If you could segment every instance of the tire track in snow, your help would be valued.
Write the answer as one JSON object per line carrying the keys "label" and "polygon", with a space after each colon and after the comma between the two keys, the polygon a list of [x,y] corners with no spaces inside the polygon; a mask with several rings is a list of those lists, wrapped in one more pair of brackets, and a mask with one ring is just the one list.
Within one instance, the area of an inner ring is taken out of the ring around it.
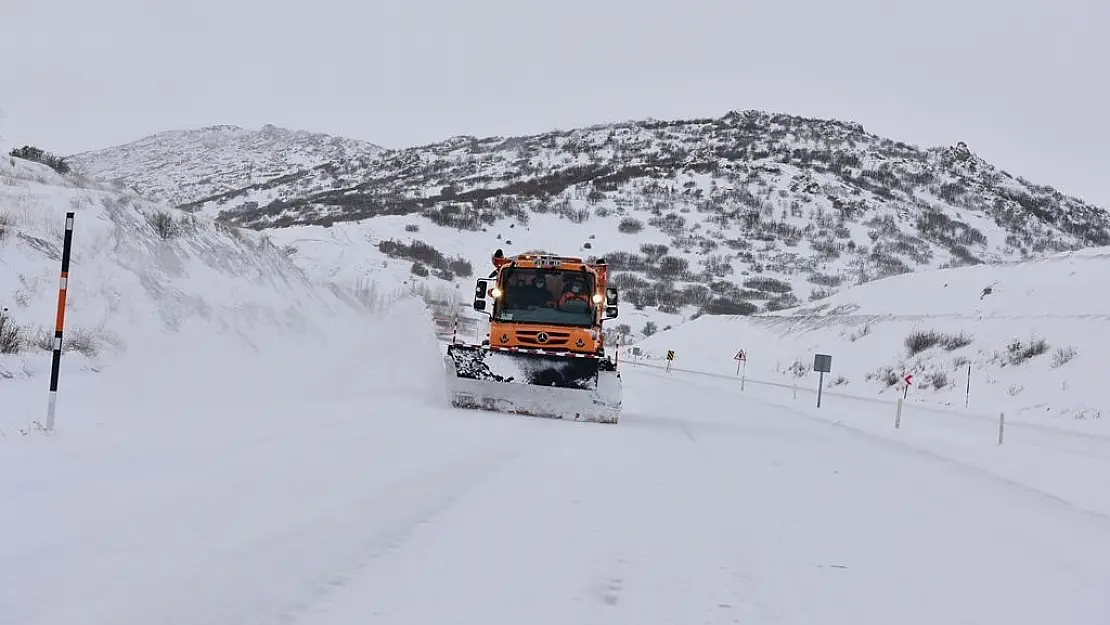
{"label": "tire track in snow", "polygon": [[403,544],[412,531],[453,505],[468,492],[510,463],[517,453],[488,448],[475,455],[456,459],[423,473],[398,479],[383,489],[375,489],[354,501],[347,501],[314,511],[312,518],[279,532],[269,533],[209,561],[207,565],[184,574],[174,580],[163,580],[122,614],[113,614],[109,622],[121,625],[191,625],[199,622],[214,625],[257,625],[287,623],[337,589],[343,587],[351,575],[375,559]]}
{"label": "tire track in snow", "polygon": [[[447,409],[432,410],[395,401],[376,405],[377,416],[333,406],[313,406],[306,426],[327,412],[328,427],[284,427],[282,436],[245,436],[239,454],[223,448],[212,456],[206,440],[183,440],[187,450],[177,460],[131,476],[130,486],[118,489],[115,500],[102,498],[99,484],[80,479],[52,484],[38,505],[45,511],[81,507],[77,495],[96,501],[89,524],[58,521],[59,528],[40,528],[27,541],[0,548],[4,561],[13,563],[10,582],[0,585],[0,611],[22,622],[40,624],[162,625],[204,623],[213,625],[283,623],[342,585],[349,574],[402,543],[413,529],[445,510],[536,442],[533,428],[518,420],[479,420],[473,414]],[[79,593],[82,601],[56,602],[52,597]]]}

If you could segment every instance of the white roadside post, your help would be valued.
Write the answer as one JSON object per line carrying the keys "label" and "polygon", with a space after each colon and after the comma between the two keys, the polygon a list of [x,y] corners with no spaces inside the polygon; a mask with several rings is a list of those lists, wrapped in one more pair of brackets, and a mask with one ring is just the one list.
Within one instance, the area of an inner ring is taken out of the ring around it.
{"label": "white roadside post", "polygon": [[47,432],[53,432],[55,427],[57,394],[60,372],[60,364],[63,348],[63,335],[70,262],[75,213],[67,212],[65,220],[58,300],[55,324],[55,333],[54,338],[47,415],[45,428]]}
{"label": "white roadside post", "polygon": [[997,444],[1002,446],[1004,435],[1004,411],[1000,415],[998,435],[998,439]]}
{"label": "white roadside post", "polygon": [[969,407],[972,366],[971,364],[968,365],[967,380],[967,384],[965,394],[965,409]]}
{"label": "white roadside post", "polygon": [[903,398],[897,398],[896,403],[895,429],[900,429],[901,417],[905,398],[908,397],[908,390],[912,383],[913,374],[905,374],[903,379],[904,383],[904,393]]}

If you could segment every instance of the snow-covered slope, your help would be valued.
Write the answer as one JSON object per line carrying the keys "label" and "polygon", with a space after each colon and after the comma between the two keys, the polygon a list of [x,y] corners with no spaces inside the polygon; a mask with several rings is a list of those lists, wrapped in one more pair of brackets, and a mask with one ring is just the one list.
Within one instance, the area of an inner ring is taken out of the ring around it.
{"label": "snow-covered slope", "polygon": [[[245,226],[268,230],[284,242],[304,242],[298,262],[308,270],[359,279],[349,262],[369,270],[394,255],[406,269],[414,265],[396,245],[387,253],[354,254],[352,245],[370,247],[392,238],[407,245],[420,242],[449,256],[463,253],[472,264],[483,264],[496,244],[510,253],[539,245],[558,252],[607,257],[627,303],[644,313],[628,324],[630,332],[640,334],[649,320],[661,328],[700,312],[723,314],[778,310],[818,299],[846,286],[885,276],[946,266],[1013,260],[1110,242],[1110,217],[1105,210],[996,169],[962,144],[946,148],[920,149],[866,132],[859,124],[744,110],[715,119],[627,122],[519,137],[457,137],[435,144],[385,152],[374,160],[344,159],[196,201],[186,208]],[[344,224],[333,236],[323,228]]]}
{"label": "snow-covered slope", "polygon": [[18,337],[0,358],[1,427],[28,423],[27,417],[40,416],[43,404],[23,404],[16,387],[46,390],[58,290],[62,238],[66,211],[75,211],[75,227],[68,290],[62,387],[75,383],[70,374],[98,372],[97,380],[114,369],[128,370],[132,385],[167,383],[178,393],[191,391],[185,381],[205,379],[209,383],[236,383],[229,370],[300,367],[299,353],[325,351],[337,345],[354,345],[373,320],[372,312],[352,294],[336,286],[311,282],[267,237],[142,200],[133,194],[81,185],[75,177],[62,177],[44,166],[20,159],[2,158],[0,170],[0,307],[7,309],[5,325],[19,327]]}
{"label": "snow-covered slope", "polygon": [[[746,350],[748,375],[755,380],[815,387],[817,374],[812,371],[814,353],[832,355],[832,372],[825,377],[828,387],[848,394],[894,397],[904,394],[904,374],[913,375],[908,398],[986,412],[1005,410],[1021,418],[1061,417],[1092,419],[1110,416],[1110,390],[1104,382],[1103,354],[1110,353],[1110,301],[1104,286],[1110,283],[1110,247],[1052,255],[1043,259],[997,266],[962,267],[893,277],[850,288],[809,306],[754,317],[706,316],[640,342],[641,349],[658,364],[669,349],[676,351],[676,365],[730,375],[737,373],[736,352]],[[970,366],[971,388],[966,390]]]}
{"label": "snow-covered slope", "polygon": [[228,125],[162,132],[124,145],[68,156],[67,160],[74,170],[101,181],[113,181],[135,190],[149,199],[177,205],[276,178],[333,161],[369,161],[383,151],[382,147],[364,141],[267,125],[257,130]]}

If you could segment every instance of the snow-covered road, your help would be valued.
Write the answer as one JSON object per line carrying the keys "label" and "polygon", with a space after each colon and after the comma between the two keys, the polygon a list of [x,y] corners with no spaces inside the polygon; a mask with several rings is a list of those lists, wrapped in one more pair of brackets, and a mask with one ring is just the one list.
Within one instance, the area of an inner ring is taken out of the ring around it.
{"label": "snow-covered road", "polygon": [[1011,482],[910,447],[718,388],[693,387],[658,372],[626,367],[626,415],[620,425],[579,424],[428,407],[433,397],[270,406],[251,417],[205,419],[226,429],[183,424],[170,436],[152,428],[126,444],[113,438],[95,446],[67,438],[7,445],[0,463],[0,622],[22,625],[346,624],[795,623],[845,624],[1028,623],[1103,624],[1110,621],[1110,520]]}

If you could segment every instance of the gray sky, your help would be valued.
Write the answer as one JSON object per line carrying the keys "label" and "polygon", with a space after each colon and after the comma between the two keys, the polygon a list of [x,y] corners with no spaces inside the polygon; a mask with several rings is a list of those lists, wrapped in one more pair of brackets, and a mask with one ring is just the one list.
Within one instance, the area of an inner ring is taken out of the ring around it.
{"label": "gray sky", "polygon": [[870,131],[924,147],[965,141],[974,152],[1013,173],[1110,207],[1110,0],[761,0],[562,0],[539,3],[522,0],[364,0],[175,0],[159,6],[152,0],[0,0],[0,146],[31,144],[62,154],[124,143],[161,130],[224,123],[257,128],[265,123],[361,138],[389,147],[406,147],[459,135],[523,134],[609,121],[722,115],[732,109],[758,109],[859,121]]}

